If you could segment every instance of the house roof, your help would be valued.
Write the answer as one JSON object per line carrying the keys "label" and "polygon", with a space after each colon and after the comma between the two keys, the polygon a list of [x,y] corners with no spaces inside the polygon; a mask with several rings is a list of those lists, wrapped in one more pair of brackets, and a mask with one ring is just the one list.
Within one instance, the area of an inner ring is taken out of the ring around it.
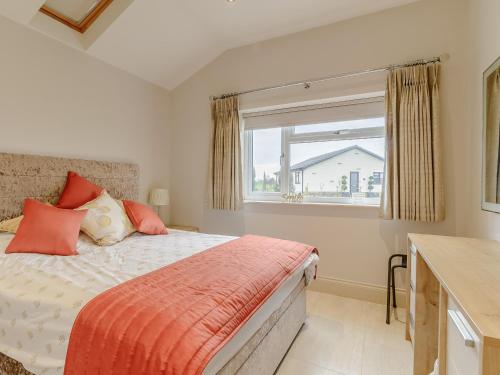
{"label": "house roof", "polygon": [[349,147],[332,152],[320,155],[306,160],[296,164],[290,167],[290,170],[293,171],[303,170],[309,167],[330,159],[350,151],[354,150],[358,150],[367,154],[384,162],[384,158],[364,148],[357,145]]}

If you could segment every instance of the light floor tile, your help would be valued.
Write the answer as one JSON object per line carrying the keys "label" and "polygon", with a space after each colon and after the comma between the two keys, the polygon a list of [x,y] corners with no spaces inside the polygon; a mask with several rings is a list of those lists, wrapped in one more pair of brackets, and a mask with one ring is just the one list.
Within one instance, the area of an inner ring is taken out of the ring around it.
{"label": "light floor tile", "polygon": [[287,357],[283,362],[280,367],[276,375],[306,375],[344,375],[344,374],[323,368],[313,364],[306,361],[298,360],[291,357]]}
{"label": "light floor tile", "polygon": [[[392,318],[391,325],[385,325],[385,306],[323,293],[308,291],[307,298],[308,319],[276,374],[281,375],[310,374],[343,375],[411,375],[411,363],[412,355],[411,344],[404,339],[405,324]],[[404,317],[404,310],[398,310],[398,317]]]}

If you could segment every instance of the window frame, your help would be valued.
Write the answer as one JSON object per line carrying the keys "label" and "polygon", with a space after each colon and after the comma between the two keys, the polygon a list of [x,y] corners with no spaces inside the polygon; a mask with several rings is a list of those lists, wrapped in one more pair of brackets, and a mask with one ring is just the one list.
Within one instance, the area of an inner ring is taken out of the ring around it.
{"label": "window frame", "polygon": [[97,19],[101,14],[114,0],[99,0],[95,7],[79,22],[74,20],[62,13],[56,10],[45,4],[38,10],[42,13],[65,25],[78,32],[83,34]]}
{"label": "window frame", "polygon": [[[290,163],[290,149],[292,144],[335,141],[360,139],[381,138],[385,138],[385,126],[359,129],[349,129],[337,131],[333,131],[302,133],[295,133],[295,126],[302,126],[298,125],[281,127],[280,183],[280,192],[263,192],[253,191],[253,131],[260,129],[253,129],[245,130],[243,122],[244,142],[244,170],[243,174],[244,182],[244,197],[245,201],[253,202],[258,201],[283,201],[283,196],[289,193]],[[303,203],[345,204],[354,206],[359,205],[370,205],[366,203],[357,203],[351,198],[338,197],[334,198],[330,197],[304,197]]]}

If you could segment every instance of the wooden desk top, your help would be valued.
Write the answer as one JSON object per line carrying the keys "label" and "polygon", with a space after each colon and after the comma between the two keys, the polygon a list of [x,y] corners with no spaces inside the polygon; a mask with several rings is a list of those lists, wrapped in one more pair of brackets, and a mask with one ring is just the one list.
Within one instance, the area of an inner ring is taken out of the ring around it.
{"label": "wooden desk top", "polygon": [[409,238],[441,284],[470,318],[471,322],[484,339],[484,343],[494,346],[500,346],[500,242],[489,240],[455,237],[413,234],[409,234]]}

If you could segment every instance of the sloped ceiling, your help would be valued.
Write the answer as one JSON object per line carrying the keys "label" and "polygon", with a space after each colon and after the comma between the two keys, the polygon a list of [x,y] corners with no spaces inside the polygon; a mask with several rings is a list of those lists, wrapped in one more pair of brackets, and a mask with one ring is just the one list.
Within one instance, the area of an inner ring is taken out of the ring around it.
{"label": "sloped ceiling", "polygon": [[44,0],[1,0],[0,5],[0,14],[26,25],[84,51],[97,58],[167,89],[174,88],[226,50],[237,47],[378,11],[415,2],[416,0],[241,0],[230,3],[225,0],[114,0],[112,4],[83,36],[37,11]]}

